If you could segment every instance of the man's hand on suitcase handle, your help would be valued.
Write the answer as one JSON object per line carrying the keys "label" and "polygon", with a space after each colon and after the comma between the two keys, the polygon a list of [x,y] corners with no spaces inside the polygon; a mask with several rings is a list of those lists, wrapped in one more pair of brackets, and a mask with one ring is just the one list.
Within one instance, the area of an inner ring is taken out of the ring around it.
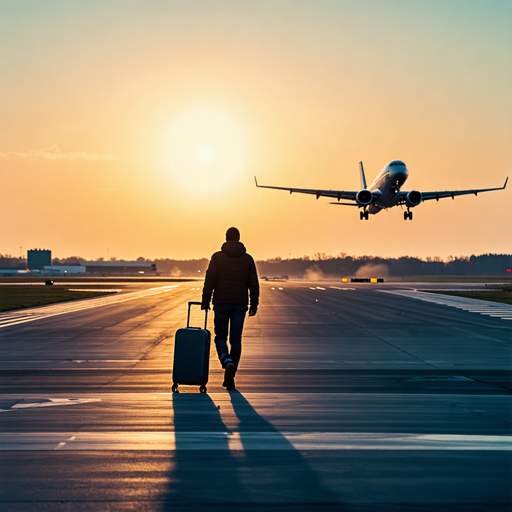
{"label": "man's hand on suitcase handle", "polygon": [[201,306],[201,310],[210,310],[210,306],[211,305],[207,304],[202,303]]}

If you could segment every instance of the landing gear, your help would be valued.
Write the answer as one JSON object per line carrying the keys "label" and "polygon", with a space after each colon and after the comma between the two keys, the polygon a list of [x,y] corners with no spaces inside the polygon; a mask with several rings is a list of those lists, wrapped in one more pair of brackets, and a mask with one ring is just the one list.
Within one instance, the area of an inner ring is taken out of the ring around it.
{"label": "landing gear", "polygon": [[199,388],[200,389],[200,393],[206,393],[207,390],[206,385],[205,387],[204,385]]}
{"label": "landing gear", "polygon": [[364,220],[362,219],[368,220],[369,218],[369,213],[366,211],[361,211],[360,214],[360,220]]}
{"label": "landing gear", "polygon": [[413,216],[413,212],[409,211],[405,212],[404,213],[404,220],[412,220]]}

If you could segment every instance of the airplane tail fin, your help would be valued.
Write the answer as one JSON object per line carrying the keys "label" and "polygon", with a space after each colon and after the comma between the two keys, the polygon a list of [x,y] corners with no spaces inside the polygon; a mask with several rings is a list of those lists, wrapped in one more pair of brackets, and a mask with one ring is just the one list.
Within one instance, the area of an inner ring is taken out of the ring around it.
{"label": "airplane tail fin", "polygon": [[359,163],[360,169],[360,175],[361,185],[361,189],[366,189],[367,187],[364,170],[362,162]]}

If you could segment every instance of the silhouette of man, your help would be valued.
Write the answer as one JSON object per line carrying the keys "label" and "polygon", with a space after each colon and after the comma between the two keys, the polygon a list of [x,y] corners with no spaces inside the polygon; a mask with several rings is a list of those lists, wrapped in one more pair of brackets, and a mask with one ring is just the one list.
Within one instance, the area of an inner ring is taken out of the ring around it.
{"label": "silhouette of man", "polygon": [[[225,372],[223,386],[230,390],[235,389],[234,378],[239,364],[241,353],[242,332],[246,313],[248,309],[248,294],[250,299],[249,316],[256,315],[259,299],[259,283],[255,264],[253,259],[246,251],[244,246],[240,241],[240,234],[238,228],[230,227],[226,233],[226,241],[219,252],[213,254],[207,270],[203,289],[201,310],[210,309],[210,301],[213,294],[215,343],[219,359]],[[227,344],[229,332],[230,351]]]}

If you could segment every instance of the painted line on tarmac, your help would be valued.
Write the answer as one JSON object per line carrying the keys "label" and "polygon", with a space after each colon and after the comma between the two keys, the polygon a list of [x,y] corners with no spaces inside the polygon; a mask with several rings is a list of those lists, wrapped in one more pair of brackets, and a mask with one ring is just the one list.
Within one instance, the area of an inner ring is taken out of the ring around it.
{"label": "painted line on tarmac", "polygon": [[423,292],[414,290],[376,290],[380,292],[416,299],[423,301],[452,307],[469,312],[507,320],[512,320],[512,305],[505,304],[483,300],[463,297],[450,296],[427,292]]}
{"label": "painted line on tarmac", "polygon": [[0,409],[0,412],[9,412],[15,410],[33,408],[37,408],[55,406],[59,406],[76,405],[85,403],[98,402],[103,401],[100,399],[94,399],[90,398],[76,399],[54,398],[48,399],[43,399],[44,401],[24,403],[18,403],[14,405],[7,409]]}
{"label": "painted line on tarmac", "polygon": [[95,298],[79,300],[40,307],[21,310],[15,313],[11,312],[0,314],[0,328],[12,326],[28,322],[42,319],[58,315],[80,311],[124,302],[138,299],[160,294],[180,286],[178,285],[173,285],[153,288],[147,290],[106,297]]}
{"label": "painted line on tarmac", "polygon": [[512,436],[497,436],[429,434],[425,435],[401,433],[322,433],[238,432],[130,432],[123,431],[119,432],[40,433],[0,433],[0,451],[57,450],[65,451],[150,450],[227,450],[231,451],[264,450],[338,450],[432,450],[465,451],[512,451]]}

